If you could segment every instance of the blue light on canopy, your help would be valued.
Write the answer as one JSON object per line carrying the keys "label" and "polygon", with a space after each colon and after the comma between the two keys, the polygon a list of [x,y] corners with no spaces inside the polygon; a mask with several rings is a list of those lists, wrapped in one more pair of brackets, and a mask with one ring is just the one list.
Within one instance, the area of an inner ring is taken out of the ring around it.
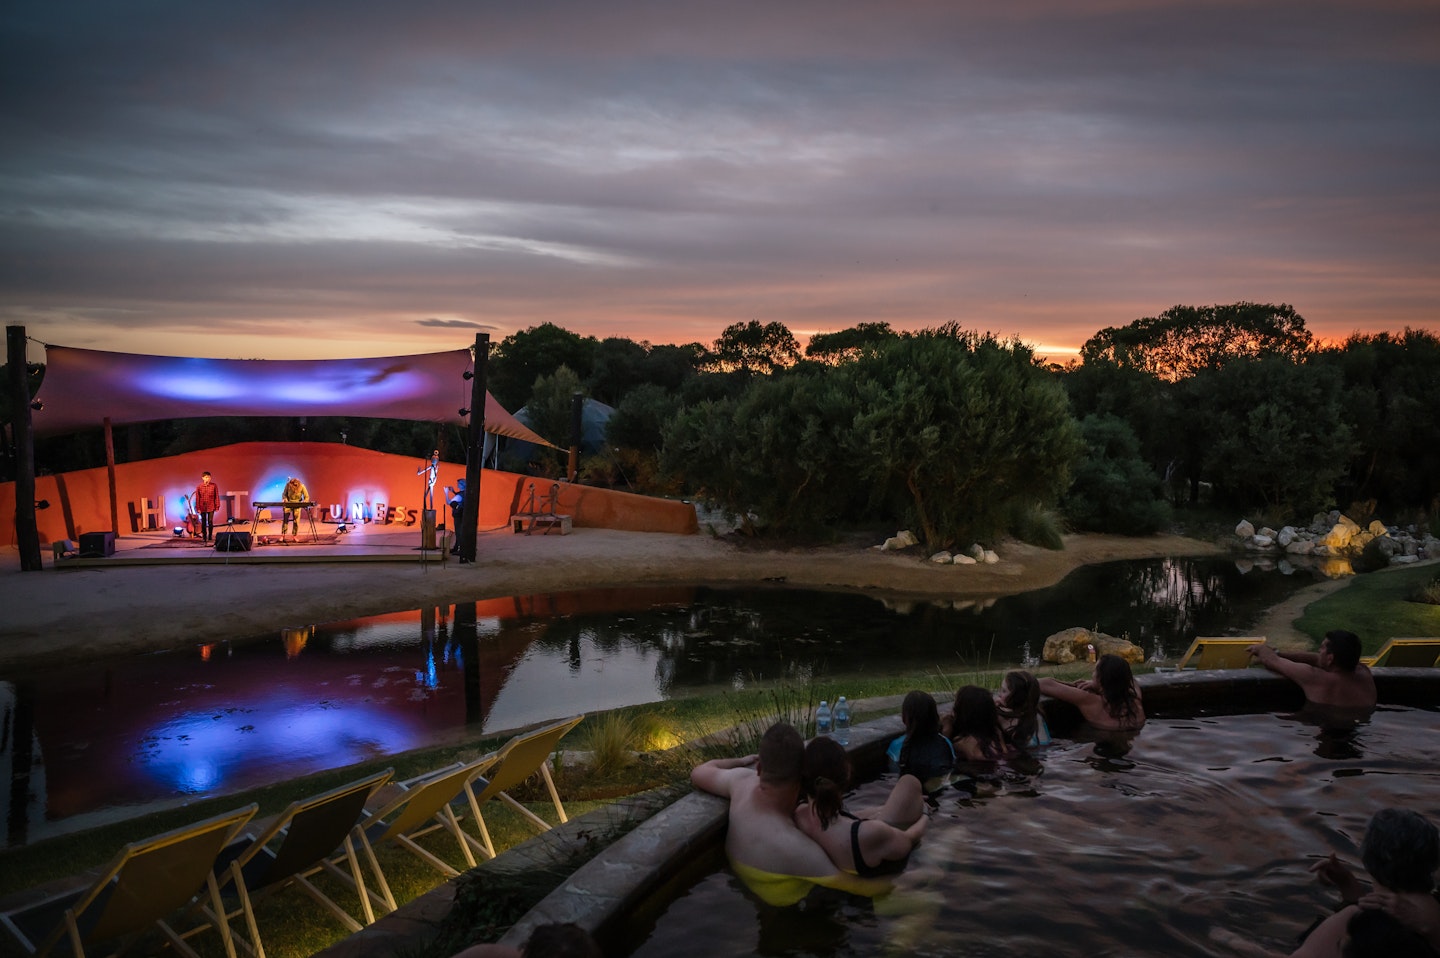
{"label": "blue light on canopy", "polygon": [[[46,374],[36,394],[45,404],[31,416],[37,435],[50,435],[99,427],[108,418],[113,426],[161,420],[219,416],[322,416],[388,418],[456,424],[466,421],[458,412],[470,405],[470,384],[462,375],[472,366],[469,349],[408,356],[325,360],[237,360],[155,356],[46,346]],[[513,418],[487,392],[484,428],[489,433],[551,445]]]}

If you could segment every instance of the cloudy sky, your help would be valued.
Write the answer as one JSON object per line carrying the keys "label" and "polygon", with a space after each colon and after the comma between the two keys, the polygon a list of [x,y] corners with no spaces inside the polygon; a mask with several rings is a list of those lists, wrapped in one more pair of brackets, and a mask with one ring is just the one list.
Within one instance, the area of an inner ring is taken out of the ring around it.
{"label": "cloudy sky", "polygon": [[1097,330],[1182,305],[1251,301],[1293,304],[1318,336],[1440,325],[1440,4],[1432,0],[884,0],[428,1],[7,0],[0,12],[0,314],[45,343],[165,354],[279,358],[387,355],[453,348],[548,321],[588,334],[664,342],[711,341],[731,322],[781,320],[801,338],[873,320],[908,329],[948,322],[1018,337],[1061,359]]}

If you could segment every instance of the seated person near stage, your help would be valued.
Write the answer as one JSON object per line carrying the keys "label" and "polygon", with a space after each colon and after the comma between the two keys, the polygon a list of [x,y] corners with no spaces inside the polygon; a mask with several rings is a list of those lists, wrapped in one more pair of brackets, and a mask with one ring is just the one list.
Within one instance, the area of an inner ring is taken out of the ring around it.
{"label": "seated person near stage", "polygon": [[910,774],[901,777],[884,805],[873,813],[860,817],[845,809],[843,799],[850,780],[851,768],[845,748],[832,738],[822,736],[811,740],[804,751],[803,793],[806,799],[794,812],[794,820],[802,832],[821,846],[834,864],[843,871],[865,877],[898,872],[924,833],[929,820],[923,814],[924,798],[919,780]]}
{"label": "seated person near stage", "polygon": [[1318,652],[1279,651],[1263,643],[1251,646],[1248,652],[1267,669],[1283,676],[1298,684],[1309,702],[1315,705],[1362,709],[1374,708],[1377,700],[1376,686],[1370,669],[1360,661],[1361,642],[1353,632],[1333,629],[1322,641]]}
{"label": "seated person near stage", "polygon": [[902,701],[901,718],[905,728],[905,734],[891,741],[886,752],[894,767],[903,776],[913,776],[920,781],[926,792],[932,792],[948,784],[955,765],[956,757],[951,740],[941,732],[942,723],[933,696],[920,690],[912,690]]}
{"label": "seated person near stage", "polygon": [[693,769],[690,780],[698,789],[729,799],[726,855],[734,872],[758,898],[775,907],[799,903],[816,884],[873,894],[885,889],[884,883],[870,883],[839,871],[821,847],[797,828],[793,816],[800,797],[804,743],[798,731],[787,723],[776,723],[763,736],[758,755],[710,760]]}
{"label": "seated person near stage", "polygon": [[[310,495],[304,483],[298,478],[290,476],[282,492],[282,500],[286,503],[301,503],[310,501]],[[287,525],[293,530],[293,534],[298,536],[299,532],[298,520],[300,509],[287,506],[283,509],[281,535],[285,534]]]}

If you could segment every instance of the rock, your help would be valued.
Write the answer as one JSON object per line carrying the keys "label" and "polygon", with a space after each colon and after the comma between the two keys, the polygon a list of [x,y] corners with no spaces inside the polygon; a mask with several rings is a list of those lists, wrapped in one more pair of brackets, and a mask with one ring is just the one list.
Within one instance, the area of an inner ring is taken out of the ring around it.
{"label": "rock", "polygon": [[1344,550],[1349,544],[1358,528],[1352,523],[1347,524],[1336,522],[1318,543],[1332,550]]}
{"label": "rock", "polygon": [[1274,538],[1262,534],[1258,534],[1249,538],[1246,542],[1246,548],[1255,551],[1266,551],[1274,548]]}
{"label": "rock", "polygon": [[905,542],[906,547],[913,546],[918,544],[918,540],[911,530],[903,530],[897,533],[897,537]]}
{"label": "rock", "polygon": [[1290,544],[1296,540],[1299,534],[1295,527],[1287,525],[1280,530],[1275,537],[1276,543],[1282,548],[1288,548]]}
{"label": "rock", "polygon": [[1235,528],[1235,535],[1242,539],[1247,539],[1256,533],[1255,527],[1247,520],[1241,520]]}
{"label": "rock", "polygon": [[1371,521],[1366,530],[1374,537],[1388,536],[1389,532],[1385,525],[1377,519]]}
{"label": "rock", "polygon": [[991,550],[983,550],[983,561],[987,564],[997,564],[1000,560],[998,554]]}
{"label": "rock", "polygon": [[1130,662],[1137,663],[1145,661],[1143,649],[1128,640],[1089,630],[1082,627],[1074,627],[1054,634],[1046,639],[1042,656],[1043,661],[1061,664],[1085,660],[1088,644],[1095,644],[1097,656],[1108,654],[1118,655]]}
{"label": "rock", "polygon": [[978,562],[983,562],[985,557],[985,549],[980,544],[975,543],[967,550],[967,554]]}
{"label": "rock", "polygon": [[952,563],[956,565],[972,565],[977,564],[977,560],[971,556],[962,554],[955,554],[952,558]]}
{"label": "rock", "polygon": [[1256,535],[1266,537],[1273,540],[1278,536],[1278,532],[1270,527],[1266,526],[1261,528],[1257,531]]}
{"label": "rock", "polygon": [[880,548],[884,551],[897,551],[902,550],[909,545],[901,537],[897,536],[886,539]]}
{"label": "rock", "polygon": [[1285,551],[1290,554],[1297,555],[1308,555],[1313,553],[1315,546],[1313,541],[1305,539],[1296,539],[1285,547]]}
{"label": "rock", "polygon": [[1418,556],[1412,555],[1395,555],[1390,558],[1389,562],[1393,565],[1400,565],[1412,563],[1419,561]]}
{"label": "rock", "polygon": [[953,560],[952,554],[947,551],[942,551],[934,554],[929,557],[929,562],[937,564],[952,564]]}

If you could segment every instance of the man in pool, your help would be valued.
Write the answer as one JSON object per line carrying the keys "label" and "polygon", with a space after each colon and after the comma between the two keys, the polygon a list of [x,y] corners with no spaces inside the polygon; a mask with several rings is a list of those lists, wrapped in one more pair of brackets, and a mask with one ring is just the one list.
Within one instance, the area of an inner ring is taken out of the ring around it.
{"label": "man in pool", "polygon": [[1335,630],[1328,633],[1316,653],[1277,650],[1264,643],[1251,646],[1248,652],[1267,669],[1283,676],[1298,684],[1310,704],[1344,708],[1371,709],[1376,705],[1377,695],[1373,676],[1368,667],[1360,662],[1361,645],[1358,636],[1349,631]]}
{"label": "man in pool", "polygon": [[794,727],[784,722],[773,725],[763,736],[758,755],[707,761],[692,770],[691,781],[699,789],[730,800],[725,850],[734,872],[766,903],[783,907],[800,901],[816,883],[873,895],[879,887],[870,887],[871,881],[840,873],[822,847],[801,832],[792,818],[800,796],[804,746],[803,739]]}

